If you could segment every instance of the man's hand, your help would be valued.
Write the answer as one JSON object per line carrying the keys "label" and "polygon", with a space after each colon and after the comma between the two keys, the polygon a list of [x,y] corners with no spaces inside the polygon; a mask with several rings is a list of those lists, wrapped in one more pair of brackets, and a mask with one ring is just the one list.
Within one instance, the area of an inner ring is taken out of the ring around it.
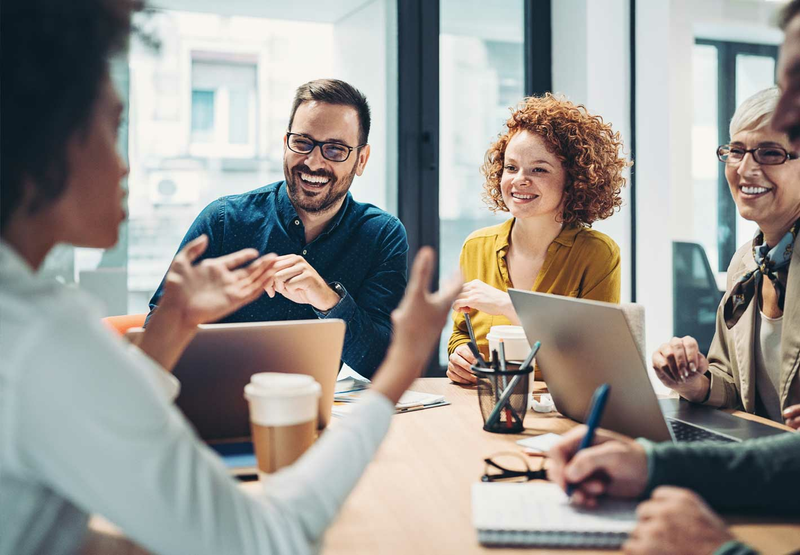
{"label": "man's hand", "polygon": [[255,260],[259,253],[254,249],[246,249],[214,259],[207,259],[194,263],[208,247],[208,236],[202,235],[189,243],[176,255],[166,275],[161,302],[153,314],[145,331],[138,343],[139,348],[168,371],[172,369],[183,351],[196,333],[198,324],[217,321],[263,295],[265,284],[273,277],[276,255],[269,254]]}
{"label": "man's hand", "polygon": [[460,344],[449,357],[448,361],[447,376],[452,381],[457,384],[473,384],[477,383],[477,377],[473,375],[470,370],[470,366],[476,363],[476,359],[466,344]]}
{"label": "man's hand", "polygon": [[682,555],[710,555],[727,542],[735,539],[727,529],[724,523],[706,504],[699,496],[690,490],[673,487],[660,487],[654,491],[651,499],[640,504],[637,510],[638,522],[629,539],[623,546],[624,553],[631,555]]}
{"label": "man's hand", "polygon": [[587,430],[586,425],[581,425],[564,434],[559,442],[548,451],[548,478],[564,489],[571,483],[575,488],[572,497],[573,502],[589,507],[596,506],[598,497],[608,495],[616,497],[633,498],[639,497],[645,490],[648,475],[647,458],[643,446],[625,436],[605,430],[596,430],[593,446],[579,451],[578,448]]}
{"label": "man's hand", "polygon": [[662,383],[690,401],[699,402],[706,396],[710,383],[705,373],[708,369],[708,362],[706,358],[700,351],[696,340],[688,335],[682,338],[674,337],[670,342],[662,344],[652,357],[652,362],[655,373]]}
{"label": "man's hand", "polygon": [[279,293],[295,303],[310,305],[320,311],[329,311],[340,301],[340,297],[305,259],[299,255],[291,254],[278,257],[275,263],[276,272],[273,278],[265,284],[264,290],[272,298]]}
{"label": "man's hand", "polygon": [[471,309],[478,310],[491,315],[501,315],[506,317],[514,323],[519,325],[519,322],[515,312],[508,293],[495,288],[478,279],[475,279],[465,284],[453,304],[453,310],[467,311]]}
{"label": "man's hand", "polygon": [[785,424],[790,427],[796,430],[800,429],[800,404],[799,404],[788,407],[783,414],[785,420]]}
{"label": "man's hand", "polygon": [[402,394],[420,374],[439,340],[442,329],[447,319],[453,301],[460,290],[462,282],[459,276],[444,282],[437,292],[431,293],[429,289],[435,262],[435,253],[430,247],[423,247],[416,256],[404,297],[397,309],[392,312],[393,336],[386,358],[374,376],[372,388],[396,403]]}
{"label": "man's hand", "polygon": [[194,264],[208,246],[208,236],[202,235],[189,243],[178,253],[170,266],[165,279],[162,301],[157,312],[166,313],[170,308],[180,315],[182,326],[193,327],[202,323],[214,322],[250,303],[263,294],[264,286],[271,278],[275,271],[274,266],[276,255],[268,254],[257,259],[259,253],[254,249],[245,249],[218,258],[206,259]]}

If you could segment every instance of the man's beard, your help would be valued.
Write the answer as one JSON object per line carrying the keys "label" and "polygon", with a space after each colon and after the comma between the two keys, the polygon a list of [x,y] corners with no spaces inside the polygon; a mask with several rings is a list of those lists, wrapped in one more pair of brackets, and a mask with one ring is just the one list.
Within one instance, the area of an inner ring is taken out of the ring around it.
{"label": "man's beard", "polygon": [[[321,171],[314,172],[309,170],[307,166],[301,164],[290,170],[284,159],[284,174],[287,185],[287,192],[294,207],[309,213],[320,213],[329,210],[337,204],[347,193],[355,176],[357,163],[355,164],[350,174],[340,179],[327,172]],[[328,178],[329,182],[315,195],[310,195],[299,182],[302,178],[298,175],[302,172],[309,175]]]}

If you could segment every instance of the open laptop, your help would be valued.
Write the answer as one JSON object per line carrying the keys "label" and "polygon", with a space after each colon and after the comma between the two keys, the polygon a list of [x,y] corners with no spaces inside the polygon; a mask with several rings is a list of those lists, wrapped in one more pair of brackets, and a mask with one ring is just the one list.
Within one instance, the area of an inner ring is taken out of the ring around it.
{"label": "open laptop", "polygon": [[782,433],[780,429],[733,416],[717,409],[674,399],[658,400],[622,309],[619,305],[511,289],[511,299],[529,342],[542,341],[536,359],[558,411],[575,421],[584,422],[592,394],[599,385],[609,382],[611,391],[601,423],[602,427],[633,437],[642,437],[655,441],[690,441],[699,440],[738,441]]}
{"label": "open laptop", "polygon": [[[250,440],[251,434],[247,401],[244,397],[244,388],[253,374],[261,372],[299,373],[310,375],[322,386],[319,404],[319,428],[325,427],[330,420],[336,379],[339,371],[346,325],[341,319],[268,322],[200,325],[197,334],[184,352],[172,372],[181,381],[181,391],[175,403],[195,428],[200,437],[220,453],[232,469],[256,466]],[[127,331],[127,336],[133,339],[145,332],[141,327]]]}

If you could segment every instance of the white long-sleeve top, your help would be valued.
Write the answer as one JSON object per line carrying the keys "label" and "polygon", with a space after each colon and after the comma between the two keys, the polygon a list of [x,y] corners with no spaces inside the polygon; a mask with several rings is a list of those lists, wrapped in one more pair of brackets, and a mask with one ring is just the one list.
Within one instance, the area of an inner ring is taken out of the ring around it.
{"label": "white long-sleeve top", "polygon": [[299,554],[316,551],[326,529],[376,451],[389,426],[395,406],[379,393],[369,393],[349,418],[337,422],[296,464],[275,474],[258,497],[243,494],[213,451],[200,441],[173,403],[178,383],[151,360],[106,329],[85,295],[39,277],[7,244],[0,242],[0,555],[44,553],[57,555],[77,552],[83,541],[90,513],[100,514],[120,527],[127,536],[155,554]]}

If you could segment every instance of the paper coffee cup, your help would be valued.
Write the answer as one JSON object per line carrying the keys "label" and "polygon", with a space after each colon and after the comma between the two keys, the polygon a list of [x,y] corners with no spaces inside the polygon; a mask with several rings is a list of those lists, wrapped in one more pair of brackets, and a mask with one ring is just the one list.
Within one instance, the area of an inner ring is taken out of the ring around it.
{"label": "paper coffee cup", "polygon": [[268,373],[260,373],[252,375],[250,383],[245,386],[244,395],[248,402],[252,435],[260,476],[274,472],[281,468],[292,464],[314,443],[317,431],[318,407],[321,387],[311,376],[298,374]]}
{"label": "paper coffee cup", "polygon": [[500,339],[503,339],[504,345],[505,357],[506,361],[523,361],[528,355],[530,350],[530,346],[522,326],[501,325],[491,327],[487,337],[489,348],[490,358],[494,350],[499,350],[499,345]]}

